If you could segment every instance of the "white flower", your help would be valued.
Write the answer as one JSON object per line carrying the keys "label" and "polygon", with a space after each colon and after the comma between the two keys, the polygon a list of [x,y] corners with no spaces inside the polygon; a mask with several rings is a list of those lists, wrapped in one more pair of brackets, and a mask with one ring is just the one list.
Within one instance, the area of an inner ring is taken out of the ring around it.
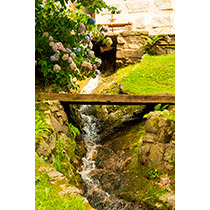
{"label": "white flower", "polygon": [[59,73],[61,71],[61,67],[57,64],[55,64],[53,68],[53,71],[57,73]]}

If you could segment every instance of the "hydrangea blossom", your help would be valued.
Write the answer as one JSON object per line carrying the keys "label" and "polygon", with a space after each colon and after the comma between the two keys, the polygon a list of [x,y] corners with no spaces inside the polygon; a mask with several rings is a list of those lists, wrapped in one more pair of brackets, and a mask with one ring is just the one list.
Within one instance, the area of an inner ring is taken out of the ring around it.
{"label": "hydrangea blossom", "polygon": [[58,47],[56,43],[55,43],[53,47],[52,48],[54,52],[58,51]]}
{"label": "hydrangea blossom", "polygon": [[66,48],[66,52],[69,53],[72,51],[68,48]]}
{"label": "hydrangea blossom", "polygon": [[61,67],[57,64],[55,64],[53,68],[53,71],[57,73],[59,73],[61,71]]}
{"label": "hydrangea blossom", "polygon": [[96,58],[96,64],[98,68],[102,63],[102,60],[100,58]]}
{"label": "hydrangea blossom", "polygon": [[49,44],[50,47],[53,47],[55,44],[52,40]]}
{"label": "hydrangea blossom", "polygon": [[69,55],[68,54],[64,54],[62,57],[63,62],[64,61],[68,60]]}
{"label": "hydrangea blossom", "polygon": [[89,51],[87,57],[90,58],[92,58],[94,55],[94,51],[90,51],[90,53]]}
{"label": "hydrangea blossom", "polygon": [[49,33],[48,32],[44,32],[42,36],[43,37],[48,37],[49,35]]}
{"label": "hydrangea blossom", "polygon": [[58,50],[62,50],[64,47],[62,43],[61,42],[57,42],[59,43],[56,43]]}
{"label": "hydrangea blossom", "polygon": [[89,24],[92,25],[96,23],[96,21],[93,17],[91,20],[90,18]]}
{"label": "hydrangea blossom", "polygon": [[88,70],[92,70],[92,64],[91,63],[87,63],[86,69],[87,68]]}
{"label": "hydrangea blossom", "polygon": [[60,55],[60,51],[58,50],[56,50],[55,53],[59,55]]}
{"label": "hydrangea blossom", "polygon": [[49,36],[49,40],[52,41],[53,41],[53,37],[51,36]]}
{"label": "hydrangea blossom", "polygon": [[68,57],[68,63],[71,63],[73,60],[71,57]]}
{"label": "hydrangea blossom", "polygon": [[56,61],[56,60],[55,56],[50,56],[51,61]]}
{"label": "hydrangea blossom", "polygon": [[88,36],[86,36],[84,40],[85,43],[88,43],[90,41],[90,37]]}
{"label": "hydrangea blossom", "polygon": [[96,70],[97,69],[97,65],[95,64],[93,64],[93,69]]}
{"label": "hydrangea blossom", "polygon": [[78,29],[78,32],[81,33],[85,30],[85,25],[82,23],[80,23],[80,25]]}
{"label": "hydrangea blossom", "polygon": [[83,61],[81,65],[82,67],[86,67],[87,63],[87,61]]}
{"label": "hydrangea blossom", "polygon": [[77,53],[81,52],[81,48],[80,47],[78,48],[73,52]]}
{"label": "hydrangea blossom", "polygon": [[55,60],[55,61],[59,61],[60,55],[56,53],[54,54]]}
{"label": "hydrangea blossom", "polygon": [[92,67],[91,63],[87,62],[88,61],[83,61],[81,65],[83,67],[87,70],[92,70],[93,67]]}
{"label": "hydrangea blossom", "polygon": [[70,65],[70,68],[73,70],[75,70],[77,67],[75,63],[73,61]]}
{"label": "hydrangea blossom", "polygon": [[70,55],[73,60],[76,56],[76,54],[75,53],[71,53]]}

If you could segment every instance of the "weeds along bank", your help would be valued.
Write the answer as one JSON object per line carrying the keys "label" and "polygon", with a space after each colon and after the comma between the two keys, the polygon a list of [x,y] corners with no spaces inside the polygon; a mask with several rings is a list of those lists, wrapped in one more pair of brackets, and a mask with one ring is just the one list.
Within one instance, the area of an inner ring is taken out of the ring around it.
{"label": "weeds along bank", "polygon": [[36,209],[70,209],[74,210],[78,209],[93,209],[89,204],[86,198],[83,197],[84,187],[82,183],[80,175],[77,173],[81,164],[81,159],[85,154],[85,149],[81,139],[79,130],[70,123],[68,123],[68,118],[62,105],[57,101],[36,102],[35,120],[36,122],[35,127],[35,142],[36,154],[35,158],[36,162],[35,166],[36,178],[35,188],[36,190]]}

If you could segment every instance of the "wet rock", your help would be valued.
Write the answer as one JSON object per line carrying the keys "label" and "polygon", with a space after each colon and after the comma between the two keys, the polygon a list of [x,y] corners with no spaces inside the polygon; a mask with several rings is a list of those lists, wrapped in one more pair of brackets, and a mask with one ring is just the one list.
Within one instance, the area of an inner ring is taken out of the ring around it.
{"label": "wet rock", "polygon": [[145,123],[145,129],[146,133],[144,135],[142,139],[143,143],[140,147],[139,150],[139,159],[142,164],[147,165],[150,167],[158,168],[160,172],[168,171],[173,169],[174,165],[169,162],[172,161],[173,156],[169,158],[169,157],[175,150],[175,121],[172,119],[170,119],[163,116],[169,116],[169,114],[175,111],[173,109],[169,110],[151,112],[149,113],[148,118]]}
{"label": "wet rock", "polygon": [[68,186],[68,188],[65,184],[60,186],[62,189],[63,190],[58,193],[60,196],[64,196],[69,194],[72,195],[81,195],[82,194],[82,190],[79,189],[73,186]]}
{"label": "wet rock", "polygon": [[154,143],[156,136],[155,134],[151,133],[146,133],[143,137],[142,141],[145,143]]}
{"label": "wet rock", "polygon": [[142,145],[139,149],[139,155],[140,153],[139,158],[141,163],[143,164],[147,164],[151,148],[152,145],[150,144],[146,144]]}
{"label": "wet rock", "polygon": [[159,132],[157,131],[159,131],[157,126],[158,122],[158,118],[156,116],[152,117],[150,117],[150,119],[148,115],[148,120],[145,122],[145,128],[146,132],[150,133],[154,133],[155,134]]}
{"label": "wet rock", "polygon": [[159,46],[157,45],[153,46],[148,50],[150,51],[148,51],[150,55],[166,55],[167,53],[168,52]]}
{"label": "wet rock", "polygon": [[49,167],[45,167],[41,166],[42,167],[39,167],[38,171],[42,172],[46,172],[50,179],[50,180],[55,182],[62,181],[62,180],[67,181],[67,178],[61,173],[57,171],[53,168]]}
{"label": "wet rock", "polygon": [[163,157],[164,149],[164,145],[159,143],[158,144],[154,144],[151,146],[150,153],[148,159],[148,165],[155,168],[160,168],[158,167],[162,164],[161,163]]}
{"label": "wet rock", "polygon": [[126,42],[123,38],[123,37],[118,36],[117,38],[117,42],[118,44],[122,44],[122,45],[126,43]]}
{"label": "wet rock", "polygon": [[41,156],[45,157],[49,157],[51,153],[51,150],[49,146],[46,142],[40,142],[38,149],[36,150],[38,155]]}
{"label": "wet rock", "polygon": [[62,131],[62,126],[58,120],[53,116],[52,115],[50,119],[51,121],[52,127],[58,132]]}

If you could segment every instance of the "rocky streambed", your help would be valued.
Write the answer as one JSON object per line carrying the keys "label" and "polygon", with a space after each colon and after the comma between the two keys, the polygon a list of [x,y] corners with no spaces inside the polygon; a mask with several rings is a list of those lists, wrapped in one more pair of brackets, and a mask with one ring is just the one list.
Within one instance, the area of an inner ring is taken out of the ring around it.
{"label": "rocky streambed", "polygon": [[[82,136],[84,142],[87,150],[86,155],[83,159],[83,165],[80,174],[86,186],[86,190],[85,195],[93,207],[97,209],[120,209],[124,210],[157,209],[174,209],[174,165],[172,163],[174,147],[174,119],[168,119],[164,116],[170,116],[174,111],[173,107],[169,110],[150,113],[147,120],[142,117],[154,107],[136,106],[96,106],[84,105],[80,107],[81,119],[83,123]],[[89,82],[84,92],[91,93],[97,85],[97,77],[93,83]]]}

